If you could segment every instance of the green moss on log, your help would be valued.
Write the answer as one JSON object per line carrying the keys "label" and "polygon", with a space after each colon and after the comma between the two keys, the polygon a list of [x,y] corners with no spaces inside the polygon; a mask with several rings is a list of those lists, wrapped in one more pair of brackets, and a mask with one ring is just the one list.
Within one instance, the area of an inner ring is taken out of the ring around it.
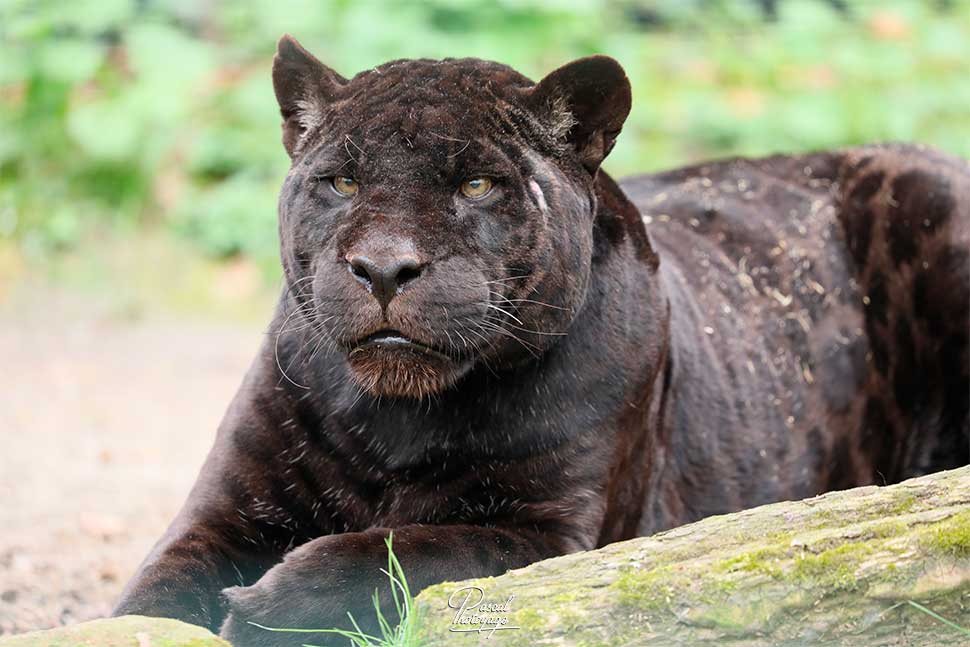
{"label": "green moss on log", "polygon": [[0,647],[79,647],[83,646],[110,647],[231,647],[229,643],[215,636],[203,628],[169,619],[138,616],[125,616],[117,618],[101,619],[45,631],[41,631],[0,639]]}
{"label": "green moss on log", "polygon": [[[901,602],[915,600],[957,623],[970,626],[970,467],[883,488],[868,487],[711,518],[647,538],[611,545],[597,551],[555,558],[499,577],[473,581],[484,589],[488,599],[503,599],[515,594],[510,622],[522,628],[501,633],[502,645],[683,645],[718,644],[750,647],[820,645],[854,646],[919,644],[926,647],[960,643],[953,629]],[[446,608],[449,594],[466,583],[435,586],[419,595],[417,605],[427,612],[419,630],[428,647],[451,644],[456,636],[448,630],[455,611]],[[487,644],[484,637],[464,636],[472,644]]]}
{"label": "green moss on log", "polygon": [[944,556],[950,556],[958,558],[970,558],[970,511],[965,511],[937,524],[927,532],[924,544],[928,550]]}

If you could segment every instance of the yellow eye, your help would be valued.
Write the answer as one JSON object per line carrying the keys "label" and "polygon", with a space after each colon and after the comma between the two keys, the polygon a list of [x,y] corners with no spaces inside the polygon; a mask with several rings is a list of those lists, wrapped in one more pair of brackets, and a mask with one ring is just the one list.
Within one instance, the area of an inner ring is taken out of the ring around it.
{"label": "yellow eye", "polygon": [[489,193],[493,186],[492,181],[488,178],[480,177],[464,181],[460,188],[462,194],[466,197],[472,199],[482,198]]}
{"label": "yellow eye", "polygon": [[334,190],[340,195],[346,197],[353,197],[358,192],[359,186],[355,180],[349,177],[343,176],[337,176],[332,179],[332,185]]}

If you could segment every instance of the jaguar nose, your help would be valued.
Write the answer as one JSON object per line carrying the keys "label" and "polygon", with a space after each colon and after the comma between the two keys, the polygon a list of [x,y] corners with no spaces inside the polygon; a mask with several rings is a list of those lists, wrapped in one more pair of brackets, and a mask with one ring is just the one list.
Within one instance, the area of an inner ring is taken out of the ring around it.
{"label": "jaguar nose", "polygon": [[413,254],[368,256],[360,253],[347,255],[348,268],[355,278],[366,287],[385,311],[392,299],[408,285],[420,276],[424,267]]}

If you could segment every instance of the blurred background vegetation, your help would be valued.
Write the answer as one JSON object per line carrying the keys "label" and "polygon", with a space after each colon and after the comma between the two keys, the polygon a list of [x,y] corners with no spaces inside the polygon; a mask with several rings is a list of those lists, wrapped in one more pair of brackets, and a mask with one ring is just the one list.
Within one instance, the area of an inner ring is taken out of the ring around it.
{"label": "blurred background vegetation", "polygon": [[268,318],[265,303],[278,283],[275,198],[288,161],[279,142],[278,115],[268,74],[277,37],[288,31],[344,76],[397,57],[477,56],[506,62],[535,79],[571,58],[598,52],[614,55],[626,67],[634,88],[634,110],[606,169],[616,175],[660,169],[710,157],[804,150],[886,140],[919,141],[970,157],[970,0],[539,0],[450,0],[379,2],[363,0],[72,0],[0,0],[0,302],[40,286],[66,287],[135,315],[160,303],[195,313],[210,310]]}

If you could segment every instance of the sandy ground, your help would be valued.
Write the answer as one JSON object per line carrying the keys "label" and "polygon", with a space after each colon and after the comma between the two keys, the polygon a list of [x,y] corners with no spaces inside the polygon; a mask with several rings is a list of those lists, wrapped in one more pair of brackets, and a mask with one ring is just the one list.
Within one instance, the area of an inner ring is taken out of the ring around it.
{"label": "sandy ground", "polygon": [[218,423],[260,342],[261,330],[251,327],[160,320],[133,322],[49,312],[13,318],[0,313],[0,635],[57,626],[107,614],[127,580],[181,505],[209,448]]}

